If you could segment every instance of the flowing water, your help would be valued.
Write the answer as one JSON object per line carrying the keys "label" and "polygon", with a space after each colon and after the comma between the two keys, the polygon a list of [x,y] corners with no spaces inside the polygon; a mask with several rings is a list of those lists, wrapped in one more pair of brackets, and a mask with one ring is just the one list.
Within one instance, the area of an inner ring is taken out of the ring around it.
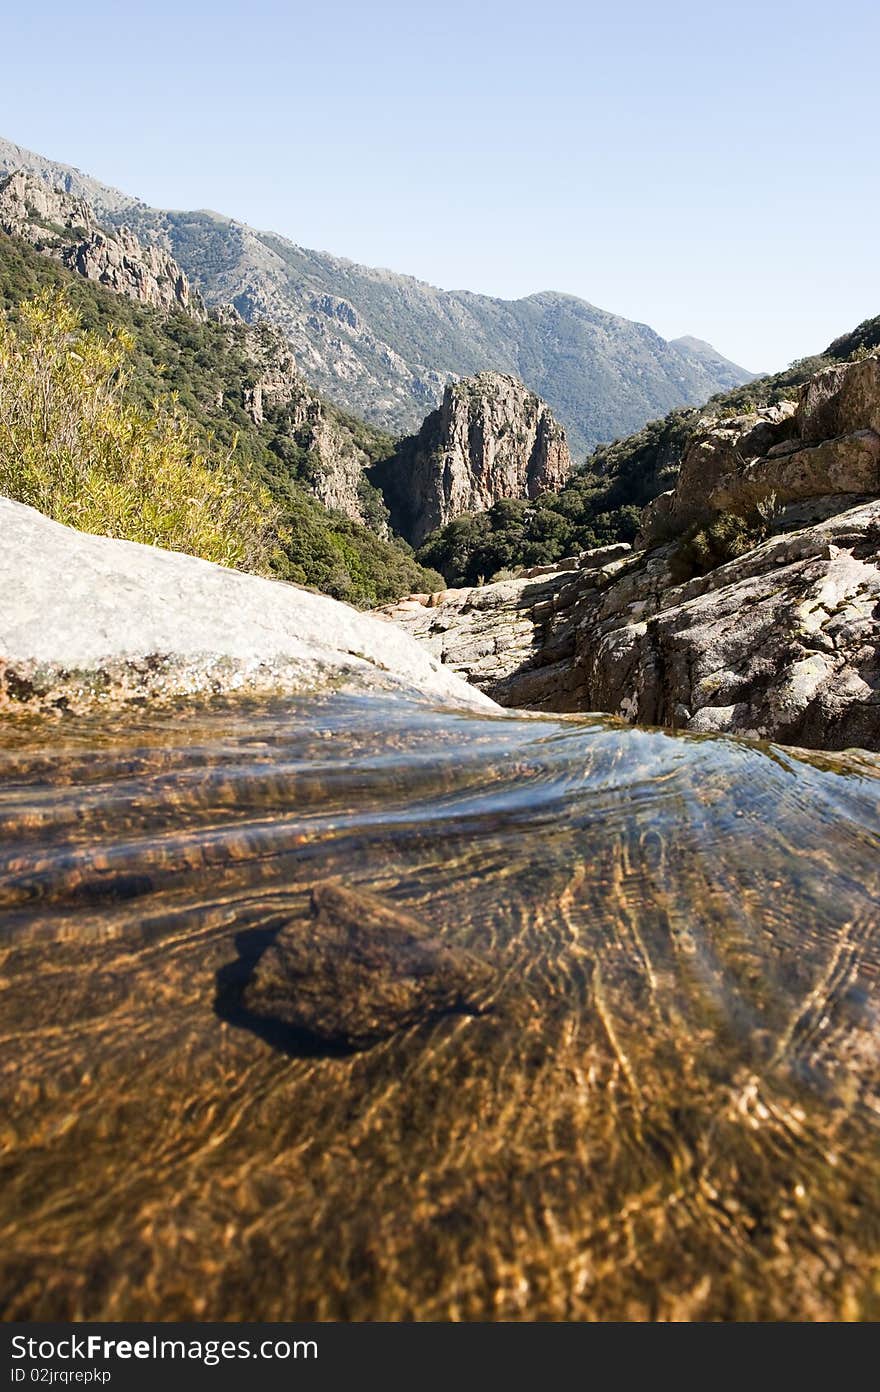
{"label": "flowing water", "polygon": [[[729,740],[671,736],[593,719],[461,714],[408,702],[339,697],[0,726],[0,1287],[6,1318],[377,1319],[825,1318],[880,1317],[880,932],[880,762],[873,756],[811,756]],[[486,1013],[440,1012],[355,1051],[249,1019],[240,993],[277,935],[310,923],[310,892],[330,881],[367,894],[489,969],[494,995]]]}

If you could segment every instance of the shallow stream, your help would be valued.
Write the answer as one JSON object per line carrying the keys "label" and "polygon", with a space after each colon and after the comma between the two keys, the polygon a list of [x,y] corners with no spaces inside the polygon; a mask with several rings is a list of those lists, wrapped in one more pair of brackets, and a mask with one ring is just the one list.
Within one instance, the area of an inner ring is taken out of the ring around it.
{"label": "shallow stream", "polygon": [[[673,736],[589,718],[474,715],[407,702],[341,697],[0,725],[0,1295],[6,1319],[880,1318],[880,758],[808,755],[724,739]],[[381,899],[447,945],[474,953],[490,968],[495,990],[486,1014],[441,1014],[356,1051],[251,1025],[234,995],[277,933],[309,918],[310,890],[331,880]]]}

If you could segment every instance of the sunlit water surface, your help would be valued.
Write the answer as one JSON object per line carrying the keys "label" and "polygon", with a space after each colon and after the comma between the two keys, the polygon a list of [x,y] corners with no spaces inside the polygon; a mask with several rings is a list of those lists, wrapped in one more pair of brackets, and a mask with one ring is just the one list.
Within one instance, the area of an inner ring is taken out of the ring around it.
{"label": "sunlit water surface", "polygon": [[[0,726],[0,1286],[6,1318],[504,1319],[880,1317],[880,1023],[879,1019],[880,765],[873,756],[809,756],[727,740],[674,737],[587,719],[470,715],[388,700],[333,698]],[[331,879],[373,894],[491,966],[498,992],[488,1014],[442,1016],[352,1054],[258,1033],[237,1016],[223,992],[285,925],[307,920],[310,889]]]}

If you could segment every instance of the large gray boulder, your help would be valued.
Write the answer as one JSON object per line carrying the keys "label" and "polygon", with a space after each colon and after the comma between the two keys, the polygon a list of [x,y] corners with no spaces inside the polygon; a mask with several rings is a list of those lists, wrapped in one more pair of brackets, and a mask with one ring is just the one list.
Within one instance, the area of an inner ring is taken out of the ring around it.
{"label": "large gray boulder", "polygon": [[762,501],[771,497],[776,501],[793,502],[821,496],[875,494],[880,492],[880,435],[869,428],[804,447],[796,441],[788,441],[769,456],[759,459],[723,479],[709,492],[709,503],[714,510],[746,513]]}
{"label": "large gray boulder", "polygon": [[801,388],[796,415],[798,433],[804,441],[812,443],[866,429],[880,433],[880,356],[870,355],[860,361],[831,367],[816,375]]}
{"label": "large gray boulder", "polygon": [[247,575],[186,555],[72,530],[21,504],[0,497],[0,708],[86,709],[98,703],[240,692],[257,693],[338,690],[409,692],[456,704],[489,706],[493,703],[442,665],[401,630],[329,598],[288,584]]}

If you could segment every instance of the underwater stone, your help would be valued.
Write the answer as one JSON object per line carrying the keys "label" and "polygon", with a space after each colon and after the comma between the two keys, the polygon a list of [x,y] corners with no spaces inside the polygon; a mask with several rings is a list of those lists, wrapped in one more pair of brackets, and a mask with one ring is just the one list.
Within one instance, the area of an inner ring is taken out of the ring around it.
{"label": "underwater stone", "polygon": [[450,1013],[482,1014],[489,1008],[493,974],[487,965],[468,951],[448,946],[427,932],[416,919],[367,893],[349,889],[338,883],[326,883],[311,890],[310,918],[285,925],[259,960],[242,999],[248,1011],[264,1019],[282,1023],[330,1044],[356,1049],[365,1048],[401,1030]]}

